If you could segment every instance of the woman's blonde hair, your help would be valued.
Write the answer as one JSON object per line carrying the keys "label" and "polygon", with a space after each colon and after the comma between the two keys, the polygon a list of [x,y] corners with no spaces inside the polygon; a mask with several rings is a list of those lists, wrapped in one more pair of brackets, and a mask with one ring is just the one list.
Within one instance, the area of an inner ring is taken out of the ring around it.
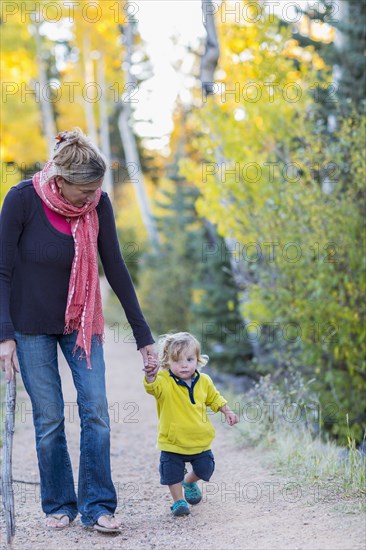
{"label": "woman's blonde hair", "polygon": [[64,177],[67,182],[80,185],[94,182],[103,178],[107,167],[106,161],[103,155],[99,150],[82,131],[80,128],[76,127],[71,131],[65,131],[58,134],[55,139],[57,140],[51,160],[55,163],[57,174]]}
{"label": "woman's blonde hair", "polygon": [[199,368],[205,366],[209,360],[209,356],[201,354],[201,346],[198,340],[191,334],[187,332],[180,332],[176,333],[169,333],[160,336],[158,342],[158,348],[160,367],[164,369],[170,369],[170,362],[179,360],[180,355],[191,346],[194,346],[197,362],[197,367]]}

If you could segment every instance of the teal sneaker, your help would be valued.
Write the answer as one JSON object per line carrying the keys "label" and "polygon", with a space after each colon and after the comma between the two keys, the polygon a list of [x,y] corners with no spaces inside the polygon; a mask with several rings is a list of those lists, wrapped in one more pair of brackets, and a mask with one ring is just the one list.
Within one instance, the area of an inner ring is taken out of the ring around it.
{"label": "teal sneaker", "polygon": [[187,502],[192,505],[197,504],[202,500],[202,494],[196,482],[194,482],[190,484],[183,482],[184,495]]}
{"label": "teal sneaker", "polygon": [[171,510],[174,516],[180,516],[189,515],[190,511],[186,501],[184,500],[178,500],[171,506]]}

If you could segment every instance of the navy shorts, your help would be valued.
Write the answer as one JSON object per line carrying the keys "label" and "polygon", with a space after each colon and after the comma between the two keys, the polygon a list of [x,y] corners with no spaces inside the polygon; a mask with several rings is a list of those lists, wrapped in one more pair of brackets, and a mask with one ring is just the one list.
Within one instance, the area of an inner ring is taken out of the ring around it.
{"label": "navy shorts", "polygon": [[166,451],[161,451],[159,470],[160,472],[160,483],[163,485],[172,485],[183,481],[185,472],[185,463],[187,462],[191,463],[193,470],[197,477],[205,481],[209,481],[214,471],[215,467],[214,456],[211,450],[208,450],[197,454],[191,455],[180,454]]}

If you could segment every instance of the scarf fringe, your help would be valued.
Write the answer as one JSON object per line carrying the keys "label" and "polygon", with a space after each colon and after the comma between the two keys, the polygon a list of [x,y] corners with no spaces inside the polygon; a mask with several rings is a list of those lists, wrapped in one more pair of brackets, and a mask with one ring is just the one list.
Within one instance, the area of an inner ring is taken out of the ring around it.
{"label": "scarf fringe", "polygon": [[76,326],[72,326],[71,322],[70,324],[69,322],[64,328],[64,335],[68,335],[75,331],[75,330],[77,331],[79,327],[75,325]]}
{"label": "scarf fringe", "polygon": [[[90,352],[89,352],[83,348],[80,344],[76,343],[72,351],[73,356],[75,356],[78,352],[79,354],[77,358],[79,361],[86,360],[88,369],[92,369],[91,363],[90,360]],[[102,334],[92,334],[95,338],[95,342],[99,347],[99,345],[103,345],[105,341],[105,335],[104,333]],[[66,333],[64,330],[64,334],[71,334],[75,330],[70,330],[70,331]]]}
{"label": "scarf fringe", "polygon": [[74,357],[79,351],[79,353],[78,360],[81,361],[85,359],[87,363],[87,367],[88,369],[92,369],[90,361],[90,355],[83,347],[76,343],[74,347],[72,353]]}

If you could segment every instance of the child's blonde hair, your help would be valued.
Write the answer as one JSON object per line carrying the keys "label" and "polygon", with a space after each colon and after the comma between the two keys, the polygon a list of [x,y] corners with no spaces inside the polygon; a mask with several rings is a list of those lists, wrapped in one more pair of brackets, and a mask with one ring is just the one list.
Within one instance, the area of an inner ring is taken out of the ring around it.
{"label": "child's blonde hair", "polygon": [[164,369],[170,369],[170,362],[179,360],[181,353],[187,349],[193,344],[197,360],[197,367],[200,368],[206,365],[210,357],[201,354],[201,346],[198,340],[191,334],[187,332],[179,332],[177,333],[170,333],[162,335],[159,338],[158,344],[160,367]]}

